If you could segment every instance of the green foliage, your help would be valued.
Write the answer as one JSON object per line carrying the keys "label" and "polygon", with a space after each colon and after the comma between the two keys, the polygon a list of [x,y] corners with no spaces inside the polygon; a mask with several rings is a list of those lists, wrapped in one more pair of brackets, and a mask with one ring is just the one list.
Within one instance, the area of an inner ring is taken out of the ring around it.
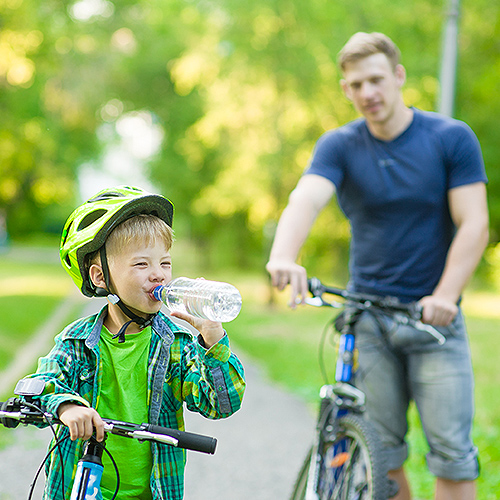
{"label": "green foliage", "polygon": [[[0,216],[6,215],[9,232],[14,237],[37,231],[58,232],[78,197],[77,176],[82,165],[89,164],[102,171],[103,154],[111,145],[118,145],[120,120],[135,113],[146,113],[162,133],[161,148],[146,160],[146,171],[155,185],[176,203],[178,227],[204,249],[208,264],[219,253],[239,266],[258,265],[252,255],[268,251],[271,230],[300,174],[306,166],[316,139],[324,132],[355,117],[353,109],[340,92],[335,54],[355,31],[384,31],[399,44],[409,76],[404,92],[407,104],[433,110],[438,88],[437,80],[446,3],[418,0],[414,2],[370,0],[357,4],[318,0],[256,0],[250,4],[234,0],[196,2],[181,0],[108,1],[4,0],[0,2],[0,73],[2,121],[0,128]],[[498,241],[500,232],[500,180],[495,122],[500,103],[496,89],[499,75],[499,3],[478,0],[463,3],[461,13],[459,66],[456,111],[458,118],[466,120],[476,132],[483,147],[489,179],[493,242]],[[348,235],[339,211],[331,210],[306,245],[303,258],[314,263],[333,245],[340,265],[344,266]]]}

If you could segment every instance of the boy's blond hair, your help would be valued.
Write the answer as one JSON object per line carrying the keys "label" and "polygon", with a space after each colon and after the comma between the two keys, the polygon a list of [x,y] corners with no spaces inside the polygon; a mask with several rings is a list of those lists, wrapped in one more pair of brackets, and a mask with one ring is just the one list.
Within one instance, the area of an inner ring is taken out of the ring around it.
{"label": "boy's blond hair", "polygon": [[120,224],[111,232],[106,241],[106,254],[111,258],[115,255],[121,253],[121,251],[133,241],[140,241],[147,247],[152,245],[157,242],[163,242],[168,251],[172,246],[174,238],[172,228],[163,220],[153,215],[144,214],[140,214],[126,220]]}
{"label": "boy's blond hair", "polygon": [[[122,252],[125,247],[133,241],[142,241],[146,247],[150,246],[156,242],[163,241],[167,250],[171,249],[174,239],[174,234],[172,228],[163,220],[153,215],[144,214],[140,214],[132,217],[119,224],[110,234],[106,241],[106,253],[109,259]],[[87,257],[86,266],[88,270],[92,264],[101,264],[100,249]]]}
{"label": "boy's blond hair", "polygon": [[338,64],[342,71],[345,71],[347,64],[357,61],[364,58],[378,53],[382,53],[386,55],[394,71],[400,60],[400,52],[398,48],[390,38],[382,33],[374,32],[372,33],[358,32],[351,37],[340,51],[337,58]]}

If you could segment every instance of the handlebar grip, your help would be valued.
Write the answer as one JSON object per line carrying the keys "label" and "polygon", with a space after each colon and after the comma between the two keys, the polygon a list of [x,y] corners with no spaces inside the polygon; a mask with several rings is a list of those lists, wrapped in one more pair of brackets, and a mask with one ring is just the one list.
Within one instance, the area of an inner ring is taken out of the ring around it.
{"label": "handlebar grip", "polygon": [[147,430],[153,433],[167,435],[172,437],[178,440],[178,447],[181,448],[210,454],[214,454],[216,449],[217,441],[215,438],[198,434],[181,431],[174,429],[159,426],[151,424],[146,425]]}

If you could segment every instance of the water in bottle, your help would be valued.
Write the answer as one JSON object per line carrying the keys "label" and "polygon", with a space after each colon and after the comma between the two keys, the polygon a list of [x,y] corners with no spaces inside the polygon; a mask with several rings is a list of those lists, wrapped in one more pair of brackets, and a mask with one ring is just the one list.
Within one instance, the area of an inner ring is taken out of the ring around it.
{"label": "water in bottle", "polygon": [[226,283],[201,279],[192,279],[182,277],[172,280],[167,286],[159,285],[154,289],[152,293],[156,300],[162,301],[168,307],[171,312],[181,312],[190,314],[194,316],[220,322],[226,322],[234,320],[241,310],[242,300],[240,293],[234,286]]}

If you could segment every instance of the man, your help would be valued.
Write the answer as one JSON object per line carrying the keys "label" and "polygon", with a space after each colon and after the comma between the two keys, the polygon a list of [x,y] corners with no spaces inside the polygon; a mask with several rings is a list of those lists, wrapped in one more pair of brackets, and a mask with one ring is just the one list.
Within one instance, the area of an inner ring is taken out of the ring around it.
{"label": "man", "polygon": [[292,306],[307,294],[307,271],[295,261],[318,214],[335,194],[351,225],[350,289],[361,292],[397,296],[403,301],[418,300],[422,308],[424,322],[437,326],[448,339],[443,346],[415,332],[403,341],[400,333],[383,329],[368,317],[361,321],[357,335],[359,354],[358,384],[367,394],[367,413],[380,434],[386,449],[391,477],[399,483],[398,500],[409,500],[412,495],[402,466],[407,457],[406,432],[406,414],[411,398],[416,402],[431,451],[427,457],[428,468],[437,478],[435,499],[474,499],[478,470],[477,451],[470,439],[473,411],[473,378],[466,332],[459,306],[461,293],[476,267],[488,241],[488,218],[484,167],[478,141],[465,123],[405,106],[401,90],[406,76],[404,67],[399,62],[399,50],[389,38],[379,33],[356,33],[339,53],[342,90],[363,118],[324,134],[317,143],[311,163],[293,191],[280,219],[267,268],[274,285],[281,289],[290,284]]}

